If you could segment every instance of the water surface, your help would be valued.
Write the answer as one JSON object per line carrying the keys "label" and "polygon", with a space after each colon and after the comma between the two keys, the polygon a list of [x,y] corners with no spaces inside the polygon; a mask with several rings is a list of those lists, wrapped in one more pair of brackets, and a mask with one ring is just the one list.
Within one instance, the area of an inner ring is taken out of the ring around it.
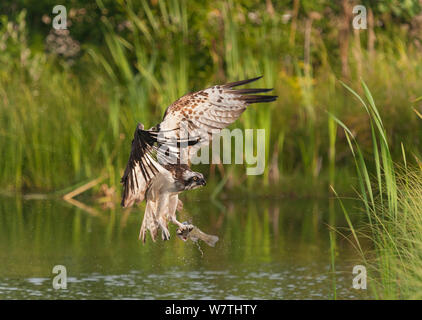
{"label": "water surface", "polygon": [[[185,213],[181,215],[180,220],[192,218],[193,223],[208,233],[218,235],[220,239],[215,248],[208,247],[203,243],[199,249],[193,242],[183,242],[174,236],[175,228],[171,228],[172,238],[166,242],[159,240],[154,243],[149,239],[145,245],[137,240],[143,212],[142,208],[123,211],[119,208],[105,210],[96,205],[80,208],[59,200],[24,200],[20,198],[0,198],[0,299],[332,299],[335,291],[337,299],[367,298],[367,293],[352,288],[352,267],[360,262],[358,255],[345,239],[337,235],[335,259],[336,273],[331,272],[331,256],[328,224],[344,225],[342,214],[333,202],[306,199],[294,200],[259,200],[255,199],[221,202],[185,200]],[[67,268],[68,285],[66,290],[55,290],[52,285],[53,277],[52,269],[56,265],[63,265]]]}

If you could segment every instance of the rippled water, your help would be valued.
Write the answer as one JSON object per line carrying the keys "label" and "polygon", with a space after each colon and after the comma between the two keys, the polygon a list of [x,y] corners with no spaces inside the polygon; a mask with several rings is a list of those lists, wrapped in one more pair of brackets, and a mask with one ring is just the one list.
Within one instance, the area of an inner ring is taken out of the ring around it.
{"label": "rippled water", "polygon": [[[344,224],[340,211],[324,201],[299,200],[257,201],[237,201],[221,203],[206,201],[185,201],[186,214],[181,220],[191,217],[194,223],[205,232],[218,235],[220,239],[215,248],[200,245],[204,255],[193,242],[184,242],[173,236],[169,241],[153,243],[149,240],[145,246],[137,240],[141,219],[141,209],[125,211],[95,207],[81,209],[59,201],[30,200],[3,198],[0,204],[0,299],[332,299],[334,292],[334,282],[337,299],[368,298],[367,293],[352,288],[353,266],[359,263],[359,258],[347,241],[339,237],[336,242],[336,273],[330,272],[330,247],[327,223],[339,225]],[[52,282],[55,275],[51,271],[55,265],[65,265],[67,272],[67,290],[53,290]]]}

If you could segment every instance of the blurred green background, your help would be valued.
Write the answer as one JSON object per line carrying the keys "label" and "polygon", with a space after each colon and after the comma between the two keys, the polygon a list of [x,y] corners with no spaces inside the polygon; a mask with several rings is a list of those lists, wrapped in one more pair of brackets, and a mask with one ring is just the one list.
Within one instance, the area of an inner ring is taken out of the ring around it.
{"label": "blurred green background", "polygon": [[[201,166],[211,185],[206,192],[214,197],[221,196],[223,191],[250,192],[261,194],[315,194],[328,192],[330,183],[340,190],[354,183],[354,163],[344,135],[327,112],[339,116],[370,152],[370,130],[365,112],[340,84],[340,79],[359,92],[361,78],[367,83],[378,105],[393,147],[403,144],[412,162],[413,155],[420,156],[422,130],[412,107],[422,112],[422,103],[412,101],[422,93],[422,25],[421,0],[353,1],[268,0],[264,1],[166,1],[156,0],[134,1],[66,1],[68,29],[59,31],[52,28],[54,1],[1,0],[0,8],[0,188],[3,193],[32,192],[63,194],[94,179],[101,178],[103,183],[92,189],[98,194],[105,194],[117,200],[120,191],[119,180],[127,160],[132,133],[138,121],[149,127],[159,122],[166,107],[183,94],[215,84],[263,75],[263,79],[252,85],[273,88],[279,99],[272,104],[252,106],[232,127],[266,129],[266,169],[262,176],[246,176],[245,167],[240,165]],[[362,4],[367,7],[367,29],[356,30],[352,27],[353,5]],[[393,155],[401,158],[401,149],[394,147]]]}

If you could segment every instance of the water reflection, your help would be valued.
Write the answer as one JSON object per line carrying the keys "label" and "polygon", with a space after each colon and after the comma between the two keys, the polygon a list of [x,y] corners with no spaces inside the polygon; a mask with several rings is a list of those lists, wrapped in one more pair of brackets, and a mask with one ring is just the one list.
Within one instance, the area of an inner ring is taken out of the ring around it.
{"label": "water reflection", "polygon": [[[141,209],[128,211],[95,209],[98,214],[94,216],[81,207],[75,207],[62,201],[1,198],[0,206],[0,298],[68,298],[91,299],[99,298],[118,299],[199,299],[203,298],[218,299],[254,298],[261,299],[295,299],[332,298],[333,292],[329,230],[326,225],[333,214],[337,215],[336,222],[343,224],[341,213],[338,208],[328,209],[328,201],[294,200],[247,200],[219,203],[207,201],[185,201],[186,212],[180,217],[181,221],[190,219],[205,232],[218,235],[220,239],[215,248],[202,245],[203,256],[194,243],[181,241],[175,235],[175,227],[171,228],[171,241],[153,243],[149,240],[144,246],[137,239],[141,222]],[[366,294],[352,289],[352,267],[360,262],[352,248],[347,245],[347,241],[336,241],[336,298],[345,299],[367,296]],[[68,289],[64,291],[52,289],[52,267],[59,264],[66,266],[68,275]]]}

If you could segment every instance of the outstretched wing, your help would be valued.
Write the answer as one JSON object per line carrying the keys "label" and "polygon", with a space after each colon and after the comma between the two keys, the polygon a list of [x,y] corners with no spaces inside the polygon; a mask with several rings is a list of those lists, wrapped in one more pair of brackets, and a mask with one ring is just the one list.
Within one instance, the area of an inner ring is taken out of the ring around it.
{"label": "outstretched wing", "polygon": [[136,202],[143,201],[146,189],[154,176],[161,170],[166,170],[157,162],[154,146],[156,140],[155,133],[145,130],[143,125],[139,123],[134,133],[134,137],[132,141],[131,153],[123,176],[121,180],[124,187],[121,205],[124,207],[132,206]]}
{"label": "outstretched wing", "polygon": [[[142,124],[138,124],[134,134],[131,152],[127,166],[121,181],[124,187],[122,202],[122,207],[127,207],[143,200],[147,189],[152,180],[159,171],[167,172],[165,165],[169,163],[180,163],[184,150],[188,151],[190,157],[203,145],[209,143],[213,136],[232,123],[244,112],[248,105],[255,103],[276,101],[277,96],[267,95],[256,95],[256,93],[268,92],[273,89],[233,89],[234,87],[252,82],[262,77],[250,79],[216,86],[183,96],[167,108],[163,120],[155,129],[145,130]],[[188,146],[188,148],[181,148],[181,145]]]}
{"label": "outstretched wing", "polygon": [[168,176],[169,172],[165,167],[168,164],[177,163],[180,158],[180,144],[186,141],[187,145],[193,145],[200,140],[194,140],[172,139],[171,141],[162,136],[162,133],[167,131],[160,131],[155,128],[148,130],[144,130],[144,126],[140,122],[135,130],[129,159],[121,181],[123,185],[123,193],[121,205],[124,207],[132,206],[135,202],[141,202],[145,197],[145,193],[154,178],[160,172]]}
{"label": "outstretched wing", "polygon": [[273,89],[232,89],[235,87],[255,81],[261,78],[261,77],[230,83],[223,85],[218,85],[193,93],[188,94],[180,98],[167,108],[162,122],[160,125],[160,130],[165,131],[164,135],[167,139],[172,138],[186,137],[186,133],[181,133],[182,129],[187,132],[189,136],[200,140],[194,147],[189,147],[189,157],[191,157],[201,146],[210,142],[213,134],[218,134],[221,130],[237,120],[249,105],[254,103],[269,102],[276,100],[277,96],[269,95],[256,95],[256,94],[270,91]]}

